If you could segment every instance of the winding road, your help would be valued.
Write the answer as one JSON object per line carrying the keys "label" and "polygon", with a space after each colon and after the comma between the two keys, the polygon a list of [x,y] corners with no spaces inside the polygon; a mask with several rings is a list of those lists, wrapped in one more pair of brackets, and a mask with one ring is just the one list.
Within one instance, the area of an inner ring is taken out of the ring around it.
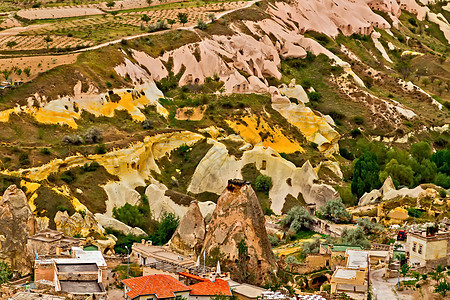
{"label": "winding road", "polygon": [[[413,299],[411,295],[406,295],[402,294],[398,295],[393,289],[397,283],[397,278],[390,278],[386,279],[382,277],[385,272],[385,268],[382,269],[371,271],[370,274],[370,281],[374,297],[374,299],[379,300],[392,300],[396,299],[403,300],[411,300]],[[400,280],[410,280],[413,278],[406,277],[404,278],[400,278]]]}

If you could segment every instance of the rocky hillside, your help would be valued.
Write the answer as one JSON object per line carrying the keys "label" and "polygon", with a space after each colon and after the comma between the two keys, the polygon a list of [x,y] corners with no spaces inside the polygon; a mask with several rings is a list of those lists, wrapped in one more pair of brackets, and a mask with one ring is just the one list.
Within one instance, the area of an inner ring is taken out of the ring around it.
{"label": "rocky hillside", "polygon": [[[197,28],[169,29],[135,38],[123,39],[111,45],[100,45],[79,53],[75,62],[55,66],[17,87],[3,90],[0,102],[0,195],[12,183],[26,191],[31,209],[40,220],[47,220],[50,227],[57,228],[54,218],[58,211],[68,211],[68,215],[88,211],[129,232],[135,227],[141,227],[150,234],[155,228],[155,224],[117,224],[110,220],[119,215],[113,211],[127,204],[157,222],[167,211],[183,217],[192,201],[197,199],[203,217],[210,220],[220,194],[226,187],[229,179],[239,178],[251,181],[265,214],[280,214],[299,204],[323,205],[327,200],[339,197],[349,206],[356,205],[363,193],[380,188],[386,177],[391,176],[395,185],[413,188],[421,184],[433,183],[450,188],[450,172],[444,163],[449,140],[450,74],[449,48],[450,32],[449,2],[369,0],[249,1],[244,8],[233,10],[207,24],[201,22]],[[359,169],[363,160],[373,160],[376,182],[360,184]],[[365,156],[367,151],[375,153],[376,158]],[[408,152],[418,153],[408,160]]]}

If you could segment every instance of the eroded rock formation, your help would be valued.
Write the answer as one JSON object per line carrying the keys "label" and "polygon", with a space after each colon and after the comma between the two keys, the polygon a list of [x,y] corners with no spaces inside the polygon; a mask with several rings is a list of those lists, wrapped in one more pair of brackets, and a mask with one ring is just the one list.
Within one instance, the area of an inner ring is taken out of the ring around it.
{"label": "eroded rock formation", "polygon": [[206,232],[206,225],[199,206],[197,201],[192,201],[187,212],[181,220],[179,225],[169,242],[169,246],[176,251],[183,254],[199,254],[202,248]]}
{"label": "eroded rock formation", "polygon": [[31,271],[31,263],[26,250],[26,245],[28,236],[34,235],[36,231],[36,220],[29,206],[25,193],[14,185],[8,187],[0,201],[0,260],[4,261],[10,265],[12,269],[20,272],[26,274]]}
{"label": "eroded rock formation", "polygon": [[[241,180],[230,180],[225,190],[218,200],[212,219],[209,224],[208,231],[206,235],[203,251],[206,251],[206,255],[219,251],[224,255],[224,260],[220,261],[222,267],[226,270],[230,271],[233,279],[240,280],[244,280],[243,273],[248,272],[255,283],[263,283],[277,267],[276,261],[269,242],[265,226],[265,220],[263,212],[257,197],[251,186],[248,182]],[[239,257],[238,244],[244,239],[248,248],[248,255],[244,259]]]}
{"label": "eroded rock formation", "polygon": [[69,236],[81,236],[85,237],[92,233],[97,233],[101,235],[103,234],[104,230],[98,223],[96,219],[92,213],[87,211],[84,217],[81,213],[77,212],[70,216],[68,215],[67,211],[62,212],[58,211],[54,219],[56,226],[56,230],[63,232]]}

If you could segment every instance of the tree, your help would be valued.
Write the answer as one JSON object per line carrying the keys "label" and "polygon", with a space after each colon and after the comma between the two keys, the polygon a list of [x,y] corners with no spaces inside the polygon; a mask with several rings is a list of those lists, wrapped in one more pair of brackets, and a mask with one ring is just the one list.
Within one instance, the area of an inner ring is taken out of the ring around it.
{"label": "tree", "polygon": [[264,192],[267,194],[268,194],[273,185],[272,182],[272,178],[269,176],[264,175],[260,175],[256,178],[255,183],[255,187],[256,191]]}
{"label": "tree", "polygon": [[207,25],[204,21],[198,20],[197,25],[196,27],[201,30],[205,30],[207,29]]}
{"label": "tree", "polygon": [[402,274],[403,278],[406,277],[406,276],[409,272],[411,267],[406,263],[402,265],[400,269],[400,273]]}
{"label": "tree", "polygon": [[449,283],[445,280],[440,282],[435,286],[434,292],[437,293],[439,293],[441,295],[445,298],[446,294],[450,291],[450,283]]}
{"label": "tree", "polygon": [[8,280],[12,278],[12,272],[9,266],[6,262],[0,261],[0,284],[2,284],[8,282]]}
{"label": "tree", "polygon": [[150,5],[152,4],[153,0],[146,0],[147,4]]}
{"label": "tree", "polygon": [[173,213],[168,213],[164,212],[162,216],[161,221],[158,225],[158,226],[155,232],[151,235],[151,239],[155,244],[159,245],[163,245],[167,243],[170,239],[174,233],[179,224],[179,218]]}
{"label": "tree", "polygon": [[436,268],[436,270],[430,274],[433,280],[435,280],[438,284],[440,280],[440,279],[444,278],[444,272],[443,274],[444,269],[443,269],[442,265],[438,265]]}
{"label": "tree", "polygon": [[327,218],[329,219],[334,218],[341,220],[348,221],[351,219],[351,215],[347,212],[345,206],[340,198],[336,198],[338,199],[333,199],[326,202],[326,204],[319,209],[322,214]]}
{"label": "tree", "polygon": [[248,254],[248,247],[246,243],[245,239],[241,239],[241,240],[238,244],[238,267],[240,271],[241,269],[241,279],[243,283],[248,277],[249,276],[248,271],[248,266],[247,262],[249,257]]}
{"label": "tree", "polygon": [[372,222],[367,218],[361,218],[363,219],[358,219],[357,222],[358,226],[363,230],[365,234],[372,234],[380,232],[385,228],[379,224],[377,224]]}
{"label": "tree", "polygon": [[380,172],[380,178],[385,179],[389,176],[400,184],[403,185],[410,186],[413,184],[414,178],[414,172],[410,166],[408,166],[401,164],[395,159],[391,159],[386,165],[384,171]]}
{"label": "tree", "polygon": [[106,6],[109,8],[111,8],[115,6],[115,1],[111,0],[109,0],[106,2]]}
{"label": "tree", "polygon": [[141,20],[147,24],[151,19],[147,14],[144,14],[141,18]]}
{"label": "tree", "polygon": [[49,43],[53,41],[53,40],[48,34],[44,39],[44,41],[46,42],[47,50],[49,47]]}
{"label": "tree", "polygon": [[411,156],[415,158],[419,163],[421,163],[423,159],[429,159],[432,155],[432,150],[430,144],[426,142],[420,142],[418,143],[412,144],[410,150]]}
{"label": "tree", "polygon": [[411,71],[411,64],[412,56],[410,55],[403,55],[405,56],[401,56],[400,60],[395,64],[395,69],[399,72],[400,72],[404,80],[406,80],[408,77]]}
{"label": "tree", "polygon": [[6,46],[10,48],[11,48],[17,45],[17,42],[13,41],[10,41],[6,43]]}
{"label": "tree", "polygon": [[176,21],[173,19],[167,19],[167,22],[170,26],[172,28]]}
{"label": "tree", "polygon": [[180,23],[184,25],[185,24],[188,22],[188,17],[187,13],[181,13],[181,12],[177,14],[177,17]]}
{"label": "tree", "polygon": [[423,78],[421,82],[426,88],[427,86],[430,82],[428,78]]}
{"label": "tree", "polygon": [[319,253],[321,241],[320,237],[314,237],[313,241],[311,242],[306,242],[302,244],[302,252],[305,254]]}
{"label": "tree", "polygon": [[366,151],[356,162],[354,168],[353,176],[353,180],[351,186],[352,193],[360,197],[366,192],[370,192],[372,189],[379,188],[381,185],[379,177],[380,167],[379,167],[376,155],[370,152]]}
{"label": "tree", "polygon": [[113,214],[114,218],[132,227],[140,227],[142,224],[144,216],[143,215],[139,210],[138,206],[134,206],[128,203],[125,204],[125,205],[119,208],[115,207],[113,209]]}
{"label": "tree", "polygon": [[306,209],[300,206],[296,206],[291,209],[287,214],[285,218],[281,221],[281,225],[287,227],[289,226],[289,228],[292,232],[296,233],[305,228],[307,228],[314,222],[313,218]]}
{"label": "tree", "polygon": [[352,229],[344,228],[341,235],[341,241],[343,244],[352,245],[357,245],[361,246],[366,249],[370,249],[370,242],[367,238],[363,230],[359,227]]}
{"label": "tree", "polygon": [[213,23],[216,21],[216,18],[214,14],[212,13],[211,12],[208,16],[212,24]]}

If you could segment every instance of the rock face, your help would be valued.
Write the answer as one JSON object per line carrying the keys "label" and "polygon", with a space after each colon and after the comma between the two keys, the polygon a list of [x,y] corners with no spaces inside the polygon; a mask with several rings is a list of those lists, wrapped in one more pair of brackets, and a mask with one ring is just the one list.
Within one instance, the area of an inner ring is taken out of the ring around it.
{"label": "rock face", "polygon": [[227,187],[218,200],[217,205],[215,210],[207,232],[203,249],[207,256],[218,250],[224,255],[224,259],[220,261],[221,266],[226,270],[231,272],[231,277],[236,280],[241,280],[242,271],[237,262],[239,259],[238,245],[243,238],[248,246],[248,255],[245,264],[248,270],[254,277],[254,283],[263,283],[277,267],[276,261],[270,245],[265,227],[265,220],[262,209],[256,195],[251,186],[248,182],[241,180],[230,180]]}
{"label": "rock face", "polygon": [[104,228],[111,228],[120,232],[126,235],[131,234],[137,236],[146,236],[147,234],[141,228],[137,227],[131,227],[120,221],[108,216],[104,215],[105,214],[96,213],[94,216],[99,225],[100,225]]}
{"label": "rock face", "polygon": [[169,246],[176,251],[186,255],[191,254],[200,254],[203,244],[206,232],[206,227],[204,219],[201,212],[197,201],[192,201],[187,212],[181,220],[179,225],[174,234],[169,242]]}
{"label": "rock face", "polygon": [[84,217],[78,212],[75,213],[71,216],[68,215],[67,211],[62,212],[58,211],[54,219],[56,226],[57,230],[65,233],[66,235],[71,236],[79,235],[84,237],[94,232],[103,235],[104,229],[98,223],[95,217],[91,212],[87,211]]}
{"label": "rock face", "polygon": [[28,236],[36,234],[36,220],[29,206],[25,193],[14,185],[11,185],[5,192],[0,201],[0,260],[7,262],[13,270],[16,270],[26,274],[31,271],[31,263],[25,250]]}
{"label": "rock face", "polygon": [[275,150],[258,145],[251,150],[245,151],[241,158],[237,159],[228,153],[226,146],[220,142],[212,141],[214,145],[207,153],[200,162],[197,167],[192,178],[188,191],[197,194],[204,192],[211,192],[219,195],[225,188],[229,179],[236,178],[242,178],[241,170],[245,165],[254,163],[256,167],[262,174],[272,177],[273,186],[269,193],[271,201],[271,209],[277,214],[281,214],[286,203],[286,198],[290,196],[296,198],[302,197],[306,203],[314,203],[318,206],[324,205],[326,201],[337,197],[337,193],[331,185],[317,183],[319,177],[308,160],[301,168],[297,167],[291,162],[281,157]]}
{"label": "rock face", "polygon": [[385,180],[382,187],[379,190],[375,189],[369,192],[364,194],[360,199],[358,205],[361,206],[372,204],[378,201],[385,201],[393,199],[399,197],[406,197],[417,198],[421,193],[425,191],[420,185],[412,189],[406,188],[407,187],[397,190],[396,189],[390,176]]}

